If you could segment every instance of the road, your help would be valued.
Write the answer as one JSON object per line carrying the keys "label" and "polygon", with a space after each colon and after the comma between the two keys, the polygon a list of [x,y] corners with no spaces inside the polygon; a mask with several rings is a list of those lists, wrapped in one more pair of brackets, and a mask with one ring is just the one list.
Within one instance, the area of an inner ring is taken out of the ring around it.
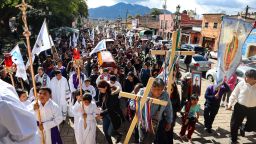
{"label": "road", "polygon": [[[208,134],[208,133],[204,131],[204,123],[203,112],[205,99],[204,96],[206,89],[211,84],[208,80],[202,79],[202,89],[200,98],[199,103],[201,105],[201,109],[199,121],[196,125],[196,129],[193,135],[192,134],[192,139],[195,144],[199,144],[203,143],[204,144],[208,143],[223,144],[228,144],[229,142],[230,127],[230,123],[232,111],[228,111],[221,107],[217,115],[213,124],[213,132],[212,134]],[[73,124],[71,120],[67,120],[65,124],[60,126],[61,132],[61,136],[64,142],[64,144],[75,144],[75,140],[73,128]],[[254,132],[249,132],[251,133],[246,133],[246,137],[243,137],[239,136],[239,142],[241,143],[245,143],[249,144],[256,143],[256,133]],[[104,137],[102,128],[102,124],[98,124],[97,127],[97,137],[96,139],[98,144],[106,144],[106,142]],[[180,115],[177,119],[177,123],[174,129],[175,136],[174,137],[174,142],[175,144],[186,143],[184,142],[180,141],[176,134],[179,134],[179,132],[181,128]],[[129,122],[126,122],[121,129],[123,134],[126,135],[126,130],[127,130],[129,126]],[[216,65],[216,60],[210,60],[215,63],[211,66],[213,67],[217,66]],[[132,144],[133,140],[131,140]],[[180,85],[179,88],[180,90]]]}

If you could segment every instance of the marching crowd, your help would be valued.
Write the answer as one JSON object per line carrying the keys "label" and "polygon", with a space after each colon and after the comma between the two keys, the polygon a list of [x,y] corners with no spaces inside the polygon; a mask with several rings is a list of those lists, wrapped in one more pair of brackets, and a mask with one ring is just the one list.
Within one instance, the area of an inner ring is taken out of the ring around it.
{"label": "marching crowd", "polygon": [[[28,83],[19,78],[15,78],[15,88],[20,100],[30,112],[32,112],[37,120],[38,129],[44,132],[46,144],[55,143],[53,144],[62,143],[58,127],[68,117],[74,117],[74,127],[76,142],[79,144],[91,144],[96,143],[96,129],[97,121],[103,121],[103,129],[106,140],[109,144],[113,143],[111,137],[116,137],[117,144],[124,135],[119,130],[122,124],[126,121],[131,122],[134,116],[138,113],[139,121],[134,131],[134,143],[173,143],[173,130],[178,114],[182,114],[182,127],[179,135],[182,140],[188,139],[192,143],[192,135],[199,117],[199,112],[202,107],[198,104],[200,96],[200,92],[196,91],[192,91],[192,76],[188,71],[182,79],[180,71],[177,63],[175,67],[174,74],[175,81],[172,85],[173,89],[170,97],[166,91],[166,85],[164,81],[157,77],[160,73],[165,58],[162,56],[151,56],[150,49],[164,50],[168,49],[164,46],[154,46],[148,41],[143,41],[136,37],[133,37],[133,43],[128,45],[124,36],[120,36],[112,43],[106,46],[113,56],[117,66],[115,69],[109,68],[100,68],[98,65],[98,60],[96,55],[89,56],[89,53],[93,48],[103,37],[102,35],[98,35],[93,42],[85,36],[87,45],[77,44],[82,56],[82,64],[79,68],[73,60],[72,48],[69,43],[69,38],[64,36],[59,41],[55,51],[41,53],[34,61],[33,66],[36,73],[35,78],[38,103],[35,98],[34,91],[31,87],[32,82]],[[236,86],[236,75],[234,74],[229,80],[225,80],[221,85],[209,85],[205,93],[204,120],[205,131],[212,134],[212,125],[221,105],[225,104],[227,111],[235,104],[230,126],[231,126],[231,139],[233,143],[237,142],[238,130],[242,132],[256,130],[255,124],[256,104],[256,71],[252,70],[246,72],[245,80],[241,82]],[[142,96],[146,85],[150,77],[156,78],[150,91],[149,96],[157,99],[163,100],[168,102],[167,106],[149,104],[148,112],[137,112],[139,105],[138,101],[119,97],[121,91],[135,94]],[[1,68],[1,79],[7,83],[12,84],[11,80],[5,69]],[[176,81],[181,80],[181,97]],[[245,116],[247,118],[246,125],[241,125]],[[40,111],[40,120],[37,112]],[[151,117],[147,120],[145,117]]]}

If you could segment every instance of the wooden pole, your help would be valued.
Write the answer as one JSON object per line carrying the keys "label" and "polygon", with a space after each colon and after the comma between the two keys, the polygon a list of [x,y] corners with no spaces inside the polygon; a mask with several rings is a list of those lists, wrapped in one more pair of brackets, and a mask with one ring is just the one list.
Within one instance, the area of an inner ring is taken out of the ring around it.
{"label": "wooden pole", "polygon": [[[33,87],[34,93],[34,95],[36,99],[36,104],[38,104],[38,98],[36,88],[35,77],[33,68],[33,64],[31,51],[30,42],[30,36],[31,34],[28,28],[27,19],[26,11],[28,7],[30,8],[32,7],[28,5],[25,1],[26,0],[22,0],[22,3],[16,6],[17,7],[21,10],[22,14],[22,20],[24,24],[24,30],[23,34],[26,38],[27,48],[29,59],[30,65],[30,69],[32,80]],[[37,112],[39,124],[42,124],[40,109],[39,108]],[[42,144],[45,144],[44,130],[41,130]]]}
{"label": "wooden pole", "polygon": [[24,86],[23,82],[21,78],[18,78],[22,88],[24,91]]}
{"label": "wooden pole", "polygon": [[12,73],[10,72],[7,73],[11,76],[10,77],[13,87],[15,87],[15,84]]}
{"label": "wooden pole", "polygon": [[[174,61],[174,59],[176,51],[176,46],[178,42],[177,41],[177,35],[178,35],[177,31],[174,31],[172,35],[172,47],[171,54],[169,62],[168,69],[169,69],[171,68]],[[170,95],[173,89],[172,90],[173,78],[173,68],[172,68],[169,73],[167,85],[167,91],[169,95]]]}

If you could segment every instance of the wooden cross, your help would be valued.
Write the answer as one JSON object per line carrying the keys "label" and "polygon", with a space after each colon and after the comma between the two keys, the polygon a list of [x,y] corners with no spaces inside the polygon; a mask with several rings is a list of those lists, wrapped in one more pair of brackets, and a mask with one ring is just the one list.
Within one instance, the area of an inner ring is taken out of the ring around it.
{"label": "wooden cross", "polygon": [[[144,93],[139,102],[140,102],[140,109],[137,111],[142,111],[145,104],[148,99],[152,100],[152,103],[155,104],[165,106],[169,103],[166,101],[161,100],[148,97],[149,94],[152,86],[155,79],[151,77],[148,82],[146,87]],[[138,117],[135,113],[135,115],[133,119],[127,134],[125,140],[124,139],[124,144],[128,144],[131,137],[133,131],[135,127],[138,122]],[[119,96],[124,97],[131,99],[135,99],[138,97],[134,94],[124,92],[120,92]]]}
{"label": "wooden cross", "polygon": [[[172,46],[170,58],[168,68],[169,69],[171,68],[174,61],[175,54],[176,55],[194,55],[195,53],[195,51],[176,51],[176,47],[178,42],[177,39],[178,32],[176,31],[174,31],[172,35]],[[173,77],[173,68],[172,68],[169,73],[168,77],[167,90],[168,94],[170,95],[172,91]],[[151,50],[151,54],[154,55],[165,55],[165,56],[167,55],[169,50]]]}

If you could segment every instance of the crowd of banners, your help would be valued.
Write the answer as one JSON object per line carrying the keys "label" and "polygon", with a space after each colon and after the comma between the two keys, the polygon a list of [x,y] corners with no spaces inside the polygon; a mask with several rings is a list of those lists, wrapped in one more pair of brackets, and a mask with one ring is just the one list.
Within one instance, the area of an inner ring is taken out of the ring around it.
{"label": "crowd of banners", "polygon": [[25,81],[29,78],[27,78],[26,70],[23,59],[21,54],[20,49],[18,45],[16,45],[12,51],[9,53],[12,55],[12,59],[13,63],[17,64],[16,65],[16,69],[17,67],[16,75],[14,76],[21,78]]}
{"label": "crowd of banners", "polygon": [[255,44],[256,40],[256,28],[254,28],[251,32],[249,36],[247,38],[242,48],[242,57],[243,57],[245,58],[250,56],[254,54],[255,56],[255,53],[252,54],[248,52],[253,52],[256,50],[251,50],[249,49],[253,47],[249,47],[254,44]]}
{"label": "crowd of banners", "polygon": [[216,83],[218,84],[222,83],[225,79],[229,79],[233,74],[240,63],[241,62],[242,54],[242,47],[248,35],[252,29],[252,24],[245,21],[241,19],[232,18],[228,17],[223,17],[222,25],[221,28],[221,32],[219,41],[218,56],[217,77]]}
{"label": "crowd of banners", "polygon": [[[51,44],[49,33],[47,27],[46,20],[44,20],[43,24],[40,30],[39,34],[32,50],[32,63],[34,62],[35,56],[35,55],[39,55],[42,52],[46,50],[51,49],[52,43]],[[29,64],[29,60],[26,65],[26,68],[28,68]]]}

